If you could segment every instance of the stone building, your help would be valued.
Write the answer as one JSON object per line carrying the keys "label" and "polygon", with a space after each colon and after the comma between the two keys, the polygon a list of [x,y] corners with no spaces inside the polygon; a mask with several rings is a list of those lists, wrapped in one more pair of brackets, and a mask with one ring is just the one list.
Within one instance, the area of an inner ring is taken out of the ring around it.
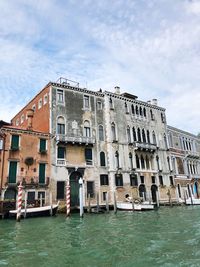
{"label": "stone building", "polygon": [[27,192],[27,199],[29,204],[42,197],[44,203],[49,203],[49,190],[50,160],[50,147],[49,134],[32,130],[30,126],[31,124],[32,111],[27,111],[27,119],[29,123],[27,128],[5,125],[0,130],[0,169],[1,177],[0,175],[1,199],[8,200],[16,200],[17,187],[21,181],[24,188],[24,193]]}
{"label": "stone building", "polygon": [[171,175],[173,175],[175,183],[177,199],[180,201],[182,201],[189,197],[192,193],[198,199],[200,195],[200,191],[199,187],[200,183],[200,141],[198,137],[192,134],[176,128],[167,125],[168,138],[169,144],[169,149],[171,160],[172,165],[171,166]]}
{"label": "stone building", "polygon": [[50,183],[54,201],[58,199],[64,201],[66,181],[70,180],[71,192],[71,202],[72,206],[78,205],[78,178],[83,177],[84,202],[87,206],[89,196],[92,204],[97,203],[97,198],[104,205],[108,194],[109,203],[113,204],[114,191],[118,200],[123,200],[126,194],[130,194],[135,198],[139,197],[156,201],[156,195],[161,202],[167,202],[171,199],[176,199],[175,193],[174,182],[168,160],[169,156],[167,136],[165,109],[157,105],[157,99],[145,102],[139,100],[136,96],[126,93],[120,93],[120,88],[116,87],[114,92],[91,91],[84,88],[80,88],[79,84],[62,78],[57,82],[47,84],[12,120],[12,126],[26,128],[28,124],[27,111],[33,109],[32,130],[51,134],[51,160]]}

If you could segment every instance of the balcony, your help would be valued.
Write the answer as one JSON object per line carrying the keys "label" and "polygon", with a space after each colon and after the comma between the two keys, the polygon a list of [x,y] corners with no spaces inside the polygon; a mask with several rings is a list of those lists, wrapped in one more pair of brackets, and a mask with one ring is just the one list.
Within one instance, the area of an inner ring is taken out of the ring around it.
{"label": "balcony", "polygon": [[145,143],[139,142],[134,142],[134,145],[137,150],[145,151],[154,152],[157,148],[158,147],[154,144]]}
{"label": "balcony", "polygon": [[95,144],[95,138],[82,136],[76,136],[60,135],[56,135],[56,141],[59,142],[65,143],[78,144],[87,144],[85,145],[91,144],[91,145]]}
{"label": "balcony", "polygon": [[45,177],[45,181],[44,183],[40,183],[38,175],[37,177],[35,176],[17,176],[15,181],[15,183],[13,179],[12,183],[9,177],[7,177],[7,181],[5,185],[8,185],[10,187],[16,187],[22,180],[22,185],[25,187],[35,188],[36,187],[47,187],[49,184],[49,177]]}
{"label": "balcony", "polygon": [[185,150],[185,153],[186,157],[195,159],[199,159],[200,157],[200,153],[192,151],[187,150],[186,152]]}
{"label": "balcony", "polygon": [[66,160],[64,159],[57,159],[57,166],[66,166]]}

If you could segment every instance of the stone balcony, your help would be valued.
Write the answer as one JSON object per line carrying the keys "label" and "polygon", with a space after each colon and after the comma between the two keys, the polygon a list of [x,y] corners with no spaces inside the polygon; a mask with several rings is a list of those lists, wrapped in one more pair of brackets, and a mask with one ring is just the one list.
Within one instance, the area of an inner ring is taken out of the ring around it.
{"label": "stone balcony", "polygon": [[92,145],[95,144],[95,138],[82,136],[77,136],[61,135],[56,135],[56,141],[59,142],[66,143],[77,144],[81,144],[85,145],[84,144],[88,145],[88,144]]}
{"label": "stone balcony", "polygon": [[185,150],[185,153],[186,157],[195,159],[199,159],[200,157],[200,153],[192,151],[187,150],[186,152]]}
{"label": "stone balcony", "polygon": [[154,152],[157,148],[158,147],[154,144],[139,142],[134,142],[134,145],[135,149],[139,150],[143,151],[141,150],[145,151]]}

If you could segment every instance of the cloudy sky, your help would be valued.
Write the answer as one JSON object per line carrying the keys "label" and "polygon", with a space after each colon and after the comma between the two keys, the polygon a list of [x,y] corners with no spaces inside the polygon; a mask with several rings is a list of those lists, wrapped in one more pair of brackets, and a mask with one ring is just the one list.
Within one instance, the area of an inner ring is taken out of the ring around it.
{"label": "cloudy sky", "polygon": [[168,124],[196,134],[200,131],[200,0],[36,0],[0,0],[0,63],[0,119],[8,120],[43,87],[50,81],[55,81],[61,76],[80,82],[81,86],[94,90],[102,89],[112,91],[115,85],[120,86],[122,92],[129,92],[138,95],[139,99],[146,101],[153,98],[157,98],[160,106],[166,107]]}

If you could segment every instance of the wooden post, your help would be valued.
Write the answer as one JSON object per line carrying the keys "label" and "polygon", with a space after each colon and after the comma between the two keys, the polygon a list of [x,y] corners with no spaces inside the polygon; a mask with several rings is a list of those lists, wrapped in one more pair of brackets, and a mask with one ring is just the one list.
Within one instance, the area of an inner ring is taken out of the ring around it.
{"label": "wooden post", "polygon": [[25,191],[24,205],[24,218],[26,218],[27,208],[27,191]]}
{"label": "wooden post", "polygon": [[116,195],[114,191],[113,195],[114,193],[113,197],[114,195],[114,212],[116,215],[117,211],[117,207],[116,200]]}
{"label": "wooden post", "polygon": [[83,180],[80,176],[79,181],[79,202],[80,214],[81,219],[82,218],[84,213],[83,206]]}
{"label": "wooden post", "polygon": [[66,191],[66,215],[67,217],[70,216],[70,185],[69,180],[67,180]]}
{"label": "wooden post", "polygon": [[157,206],[159,209],[159,200],[158,189],[156,192],[156,200]]}
{"label": "wooden post", "polygon": [[18,205],[17,210],[17,214],[16,219],[19,223],[21,219],[21,214],[22,200],[22,191],[23,185],[22,187],[22,182],[20,182],[20,185],[18,187],[18,196],[17,207]]}
{"label": "wooden post", "polygon": [[88,213],[91,213],[91,205],[90,200],[91,202],[90,194],[88,194]]}
{"label": "wooden post", "polygon": [[99,193],[97,191],[97,213],[99,213],[99,207],[100,209],[99,204]]}
{"label": "wooden post", "polygon": [[40,194],[40,207],[42,207],[42,194]]}
{"label": "wooden post", "polygon": [[53,215],[53,211],[52,198],[52,192],[50,190],[50,196],[49,194],[50,200],[50,204],[51,208],[50,209],[50,215],[52,216]]}
{"label": "wooden post", "polygon": [[109,199],[108,196],[109,198],[109,193],[107,191],[106,194],[106,209],[108,213],[109,211]]}
{"label": "wooden post", "polygon": [[132,197],[132,209],[134,213],[134,204],[133,191],[131,195]]}

